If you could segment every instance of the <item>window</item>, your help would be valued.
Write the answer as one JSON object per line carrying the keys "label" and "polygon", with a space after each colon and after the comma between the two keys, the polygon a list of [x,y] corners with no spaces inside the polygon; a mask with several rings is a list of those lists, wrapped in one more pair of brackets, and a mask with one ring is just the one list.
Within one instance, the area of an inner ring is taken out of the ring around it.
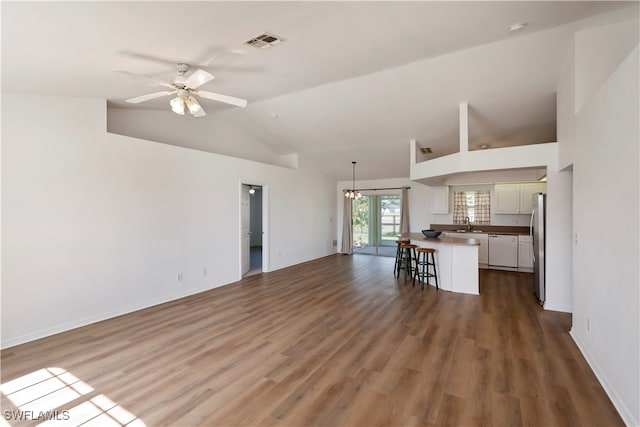
{"label": "window", "polygon": [[470,223],[479,224],[490,224],[490,192],[487,190],[481,190],[479,191],[462,191],[454,193],[454,205],[453,224],[464,224],[468,216]]}
{"label": "window", "polygon": [[467,214],[471,223],[475,223],[475,192],[468,191],[470,192],[465,192],[466,205],[467,209]]}

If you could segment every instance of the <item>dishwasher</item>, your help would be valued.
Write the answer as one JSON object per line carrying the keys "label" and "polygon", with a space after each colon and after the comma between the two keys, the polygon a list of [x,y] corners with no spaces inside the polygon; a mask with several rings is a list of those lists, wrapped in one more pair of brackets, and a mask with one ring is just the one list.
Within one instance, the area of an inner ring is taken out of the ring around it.
{"label": "dishwasher", "polygon": [[517,269],[518,263],[518,239],[516,235],[501,235],[491,234],[488,236],[489,262],[489,266],[510,269]]}

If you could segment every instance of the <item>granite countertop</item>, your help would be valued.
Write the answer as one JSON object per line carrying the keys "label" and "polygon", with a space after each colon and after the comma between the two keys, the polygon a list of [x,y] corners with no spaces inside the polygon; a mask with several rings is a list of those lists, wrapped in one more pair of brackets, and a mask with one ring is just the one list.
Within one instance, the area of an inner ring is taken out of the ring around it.
{"label": "granite countertop", "polygon": [[[514,235],[529,235],[529,226],[508,226],[486,225],[472,225],[471,231],[465,232],[457,232],[462,236],[479,233],[491,234]],[[446,232],[456,232],[461,229],[465,229],[467,225],[461,224],[431,224],[431,229]]]}

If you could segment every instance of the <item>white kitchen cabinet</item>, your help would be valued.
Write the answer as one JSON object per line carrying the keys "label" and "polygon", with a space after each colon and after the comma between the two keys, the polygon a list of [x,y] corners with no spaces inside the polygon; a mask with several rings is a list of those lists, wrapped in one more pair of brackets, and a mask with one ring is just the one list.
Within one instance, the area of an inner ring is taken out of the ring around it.
{"label": "white kitchen cabinet", "polygon": [[520,184],[496,184],[494,194],[495,203],[494,204],[494,214],[516,214],[520,213]]}
{"label": "white kitchen cabinet", "polygon": [[455,238],[468,239],[472,238],[476,239],[480,241],[480,245],[478,251],[478,261],[479,267],[483,268],[487,268],[488,266],[489,251],[488,246],[488,233],[463,233],[452,231],[448,232],[443,232],[440,236],[447,237],[451,237]]}
{"label": "white kitchen cabinet", "polygon": [[531,239],[530,235],[519,235],[518,238],[518,269],[521,271],[532,271],[533,267],[533,255]]}
{"label": "white kitchen cabinet", "polygon": [[520,213],[525,214],[530,214],[532,211],[532,195],[535,193],[546,192],[546,183],[542,182],[535,182],[531,183],[524,183],[520,185]]}
{"label": "white kitchen cabinet", "polygon": [[449,214],[449,187],[432,187],[432,197],[431,212],[435,214]]}
{"label": "white kitchen cabinet", "polygon": [[532,194],[546,191],[546,183],[542,182],[532,182],[530,183],[522,183],[496,184],[494,188],[494,214],[531,214],[532,208]]}

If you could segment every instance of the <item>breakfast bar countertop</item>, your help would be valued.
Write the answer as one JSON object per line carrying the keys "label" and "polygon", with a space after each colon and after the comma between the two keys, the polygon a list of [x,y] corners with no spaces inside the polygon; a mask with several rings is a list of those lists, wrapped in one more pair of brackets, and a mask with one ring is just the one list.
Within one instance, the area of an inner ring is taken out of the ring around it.
{"label": "breakfast bar countertop", "polygon": [[458,238],[458,236],[452,237],[442,236],[442,235],[436,238],[428,238],[420,232],[409,232],[400,234],[400,238],[407,238],[412,240],[421,241],[438,244],[458,245],[473,246],[479,246],[480,242],[478,239],[466,237],[466,233],[462,233]]}

